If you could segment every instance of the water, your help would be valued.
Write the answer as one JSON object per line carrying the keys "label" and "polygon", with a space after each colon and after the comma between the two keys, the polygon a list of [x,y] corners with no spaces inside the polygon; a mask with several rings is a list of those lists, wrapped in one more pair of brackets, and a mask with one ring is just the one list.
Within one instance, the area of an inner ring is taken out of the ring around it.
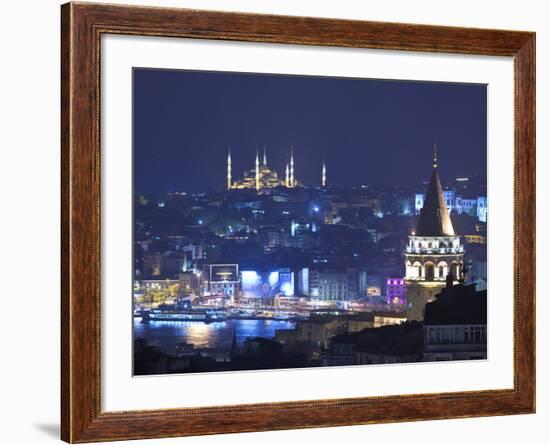
{"label": "water", "polygon": [[291,330],[295,328],[295,323],[288,321],[264,320],[237,320],[233,319],[218,323],[186,322],[152,321],[148,323],[142,323],[140,318],[134,318],[134,338],[145,338],[151,346],[155,346],[166,352],[172,351],[178,343],[185,342],[191,344],[197,349],[203,349],[230,350],[232,345],[234,331],[237,342],[240,346],[247,338],[256,337],[273,338],[277,330]]}

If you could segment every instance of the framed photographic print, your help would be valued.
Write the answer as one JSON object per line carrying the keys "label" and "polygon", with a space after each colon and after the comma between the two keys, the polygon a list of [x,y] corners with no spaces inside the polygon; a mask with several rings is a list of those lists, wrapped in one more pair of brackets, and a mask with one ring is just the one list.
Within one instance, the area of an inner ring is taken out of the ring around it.
{"label": "framed photographic print", "polygon": [[534,33],[145,7],[71,3],[62,5],[62,438],[69,443],[526,413],[535,411],[535,37]]}

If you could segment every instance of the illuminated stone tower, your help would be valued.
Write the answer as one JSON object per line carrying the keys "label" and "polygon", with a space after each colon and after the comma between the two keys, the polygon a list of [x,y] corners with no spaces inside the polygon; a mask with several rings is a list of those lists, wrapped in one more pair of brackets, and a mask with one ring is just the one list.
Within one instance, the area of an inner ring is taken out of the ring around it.
{"label": "illuminated stone tower", "polygon": [[231,188],[232,183],[231,168],[231,150],[230,145],[228,150],[227,165],[227,189],[230,190]]}
{"label": "illuminated stone tower", "polygon": [[408,305],[407,316],[408,320],[423,320],[425,304],[432,301],[448,280],[457,285],[462,277],[464,261],[464,250],[459,236],[455,234],[449,212],[446,206],[440,181],[437,171],[437,153],[436,148],[434,144],[433,169],[416,229],[409,238],[409,242],[404,254],[406,270],[405,282],[407,291],[407,299]]}
{"label": "illuminated stone tower", "polygon": [[263,166],[267,166],[267,160],[266,151],[266,147],[264,143],[263,159]]}
{"label": "illuminated stone tower", "polygon": [[321,183],[323,188],[326,187],[326,169],[325,160],[323,157],[322,174],[322,179]]}
{"label": "illuminated stone tower", "polygon": [[293,148],[291,145],[290,164],[290,172],[289,187],[293,187],[295,186],[294,173],[294,165],[293,152]]}

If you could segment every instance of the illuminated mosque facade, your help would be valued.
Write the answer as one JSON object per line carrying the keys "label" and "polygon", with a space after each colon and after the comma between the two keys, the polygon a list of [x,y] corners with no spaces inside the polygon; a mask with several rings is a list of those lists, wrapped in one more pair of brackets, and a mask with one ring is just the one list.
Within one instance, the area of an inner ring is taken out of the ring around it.
{"label": "illuminated mosque facade", "polygon": [[[293,148],[291,147],[289,159],[285,166],[284,177],[279,177],[278,173],[268,166],[266,149],[264,145],[263,157],[260,162],[259,150],[257,148],[254,166],[245,172],[241,178],[236,180],[232,180],[232,168],[231,149],[228,150],[227,163],[227,190],[240,189],[252,189],[259,190],[279,187],[292,188],[304,186],[296,177]],[[321,176],[321,186],[326,188],[327,180],[327,173],[325,161],[323,161]]]}

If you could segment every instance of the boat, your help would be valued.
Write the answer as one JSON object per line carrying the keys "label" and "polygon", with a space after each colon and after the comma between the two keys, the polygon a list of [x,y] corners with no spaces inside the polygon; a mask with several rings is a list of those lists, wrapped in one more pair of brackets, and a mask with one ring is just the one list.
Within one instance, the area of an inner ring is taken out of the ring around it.
{"label": "boat", "polygon": [[154,309],[141,311],[142,322],[159,321],[185,322],[192,321],[209,323],[225,321],[227,318],[227,314],[224,309],[208,308],[192,308],[187,305],[169,304],[164,304]]}

